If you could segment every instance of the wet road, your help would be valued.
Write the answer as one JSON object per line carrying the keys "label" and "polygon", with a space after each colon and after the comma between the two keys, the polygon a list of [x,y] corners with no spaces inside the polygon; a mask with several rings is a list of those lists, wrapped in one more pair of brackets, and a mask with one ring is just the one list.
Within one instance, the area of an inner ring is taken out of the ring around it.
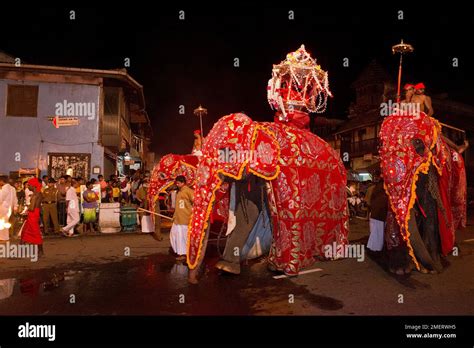
{"label": "wet road", "polygon": [[[473,234],[469,229],[461,237],[467,241],[460,244],[462,252],[459,257],[449,257],[450,265],[444,273],[435,276],[416,273],[409,277],[394,277],[385,270],[382,262],[366,258],[363,263],[353,259],[316,263],[313,269],[320,268],[316,271],[293,278],[273,279],[274,274],[266,269],[265,259],[251,261],[244,265],[240,276],[222,275],[213,267],[218,258],[215,248],[208,253],[204,273],[198,285],[188,285],[187,280],[187,267],[183,264],[177,264],[173,256],[167,253],[167,244],[162,245],[159,249],[147,248],[148,243],[155,242],[142,235],[97,237],[93,239],[48,241],[50,255],[57,248],[58,260],[52,255],[31,267],[27,264],[20,267],[13,264],[16,260],[4,260],[0,273],[0,315],[7,315],[77,315],[301,315],[355,315],[442,314],[474,314],[474,243],[469,241]],[[366,237],[365,222],[356,222],[352,234],[352,242],[363,242]],[[134,243],[131,250],[143,250],[132,257],[111,257],[118,249]],[[81,250],[83,258],[75,259],[64,251],[66,243]],[[96,254],[105,246],[110,254],[101,260]],[[404,300],[400,304],[400,294]]]}
{"label": "wet road", "polygon": [[[175,262],[174,256],[161,254],[118,262],[91,266],[82,266],[77,269],[59,270],[43,270],[35,272],[25,272],[21,278],[0,281],[0,288],[10,287],[11,296],[0,301],[0,313],[9,315],[48,314],[72,315],[76,314],[95,315],[101,314],[162,315],[245,315],[255,313],[254,308],[262,301],[269,302],[283,298],[288,299],[290,294],[306,298],[322,309],[330,310],[342,308],[342,302],[328,297],[313,295],[302,286],[296,286],[288,279],[274,280],[266,269],[264,260],[249,263],[239,277],[220,274],[213,266],[218,259],[211,254],[206,261],[206,266],[199,285],[188,285],[187,278],[188,269],[186,265]],[[250,293],[244,295],[243,290]]]}

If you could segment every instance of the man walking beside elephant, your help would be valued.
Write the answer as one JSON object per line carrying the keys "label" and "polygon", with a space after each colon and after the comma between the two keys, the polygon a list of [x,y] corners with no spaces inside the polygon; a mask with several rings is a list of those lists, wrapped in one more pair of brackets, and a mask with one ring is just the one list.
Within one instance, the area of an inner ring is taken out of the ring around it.
{"label": "man walking beside elephant", "polygon": [[194,199],[194,193],[192,189],[187,186],[185,177],[180,175],[176,177],[175,183],[178,188],[178,192],[176,198],[176,205],[173,217],[173,224],[170,233],[170,240],[173,251],[177,254],[177,261],[183,261],[186,259],[188,226],[191,218],[193,201]]}

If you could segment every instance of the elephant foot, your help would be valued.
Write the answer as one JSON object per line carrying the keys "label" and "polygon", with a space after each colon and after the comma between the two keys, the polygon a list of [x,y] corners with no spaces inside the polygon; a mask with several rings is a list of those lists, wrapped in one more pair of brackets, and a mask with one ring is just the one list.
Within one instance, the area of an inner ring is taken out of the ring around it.
{"label": "elephant foot", "polygon": [[430,274],[432,275],[441,273],[441,272],[435,269],[430,270],[422,266],[420,268],[420,273],[425,274]]}
{"label": "elephant foot", "polygon": [[423,274],[428,274],[429,272],[426,268],[422,267],[421,266],[419,272]]}
{"label": "elephant foot", "polygon": [[273,263],[268,263],[267,265],[267,269],[272,272],[278,272],[278,270],[275,265],[271,264]]}
{"label": "elephant foot", "polygon": [[241,271],[240,266],[240,264],[232,263],[222,260],[221,260],[216,263],[215,267],[220,270],[225,271],[225,272],[238,275]]}
{"label": "elephant foot", "polygon": [[190,269],[188,273],[188,282],[191,284],[198,284],[199,282],[197,275],[198,273],[198,269],[196,268],[194,269]]}
{"label": "elephant foot", "polygon": [[408,266],[407,268],[400,267],[396,268],[390,268],[389,271],[394,274],[398,276],[400,276],[409,275],[411,272],[411,270]]}
{"label": "elephant foot", "polygon": [[403,275],[404,273],[403,269],[401,268],[390,268],[389,271],[394,274],[399,275]]}

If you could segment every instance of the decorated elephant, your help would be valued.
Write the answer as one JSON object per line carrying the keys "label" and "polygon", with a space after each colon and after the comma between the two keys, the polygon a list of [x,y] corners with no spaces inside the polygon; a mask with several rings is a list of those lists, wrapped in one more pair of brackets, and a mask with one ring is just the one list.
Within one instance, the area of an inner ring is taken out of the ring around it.
{"label": "decorated elephant", "polygon": [[194,185],[196,169],[199,161],[198,157],[193,155],[185,155],[169,154],[162,157],[159,163],[154,167],[151,176],[149,191],[149,197],[155,198],[160,193],[166,192],[166,189],[173,185],[175,178],[179,175],[183,175],[187,180],[189,187]]}
{"label": "decorated elephant", "polygon": [[380,133],[381,142],[380,153],[382,173],[391,210],[388,215],[385,239],[391,262],[390,268],[398,274],[409,273],[413,267],[424,273],[437,273],[443,269],[441,257],[451,252],[455,242],[455,230],[466,225],[466,180],[463,157],[448,145],[441,132],[441,126],[437,120],[422,112],[416,115],[393,115],[386,118],[382,125]]}
{"label": "decorated elephant", "polygon": [[[164,193],[173,186],[177,176],[181,175],[185,177],[189,187],[194,188],[195,183],[197,166],[199,162],[199,157],[194,155],[187,155],[169,154],[162,157],[159,163],[154,168],[151,175],[148,197],[150,203],[155,202],[158,198],[159,194]],[[218,201],[211,217],[213,221],[215,220],[226,223],[228,216],[228,199],[220,199],[228,195],[228,189],[225,184],[217,193]]]}
{"label": "decorated elephant", "polygon": [[216,193],[225,181],[238,184],[242,193],[239,198],[242,206],[257,206],[254,210],[247,209],[247,215],[237,216],[236,226],[247,226],[247,231],[239,231],[247,236],[257,219],[260,211],[266,209],[269,213],[273,239],[268,260],[271,269],[283,272],[288,275],[297,275],[300,270],[313,264],[316,257],[328,258],[328,246],[339,248],[347,244],[348,226],[348,217],[345,188],[346,184],[346,170],[337,153],[324,140],[307,130],[294,127],[283,123],[255,122],[243,113],[226,115],[217,121],[205,140],[197,172],[192,220],[189,226],[187,263],[190,269],[190,282],[196,282],[197,269],[203,260],[206,250],[210,217],[216,198]]}

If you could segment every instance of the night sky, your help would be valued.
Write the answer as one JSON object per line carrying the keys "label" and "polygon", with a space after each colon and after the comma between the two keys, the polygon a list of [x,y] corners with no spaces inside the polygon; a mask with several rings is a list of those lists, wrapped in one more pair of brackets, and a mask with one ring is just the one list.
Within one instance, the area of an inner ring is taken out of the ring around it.
{"label": "night sky", "polygon": [[[38,64],[107,69],[122,68],[125,57],[131,58],[130,75],[144,86],[147,108],[154,132],[152,148],[158,154],[190,152],[193,140],[192,131],[199,128],[199,120],[191,113],[200,103],[210,111],[203,124],[206,133],[219,117],[234,112],[244,112],[255,120],[272,120],[273,114],[266,101],[266,84],[271,75],[272,64],[282,61],[288,52],[296,50],[303,43],[324,70],[329,71],[330,86],[334,95],[325,114],[330,117],[344,118],[354,93],[350,85],[366,65],[375,57],[396,80],[398,57],[391,54],[391,46],[403,39],[415,47],[415,52],[405,59],[406,73],[427,84],[427,94],[448,92],[452,99],[472,104],[473,89],[471,85],[474,75],[474,62],[470,47],[474,16],[471,11],[444,7],[437,10],[415,10],[407,7],[377,8],[303,9],[293,7],[272,9],[233,6],[233,1],[219,7],[215,6],[210,9],[193,9],[185,6],[165,9],[121,7],[118,3],[108,9],[84,9],[75,7],[58,9],[28,8],[3,10],[0,14],[0,50],[33,64]],[[459,68],[453,68],[451,62],[453,57],[459,58]],[[185,10],[185,21],[178,20],[178,10]],[[404,10],[404,21],[397,20],[397,10]],[[342,65],[344,56],[350,58],[350,66],[346,68]],[[76,10],[76,20],[69,20],[69,10]],[[288,10],[295,10],[295,20],[288,20]],[[178,113],[179,104],[186,107],[185,116]],[[235,57],[240,59],[240,68],[233,67]]]}

